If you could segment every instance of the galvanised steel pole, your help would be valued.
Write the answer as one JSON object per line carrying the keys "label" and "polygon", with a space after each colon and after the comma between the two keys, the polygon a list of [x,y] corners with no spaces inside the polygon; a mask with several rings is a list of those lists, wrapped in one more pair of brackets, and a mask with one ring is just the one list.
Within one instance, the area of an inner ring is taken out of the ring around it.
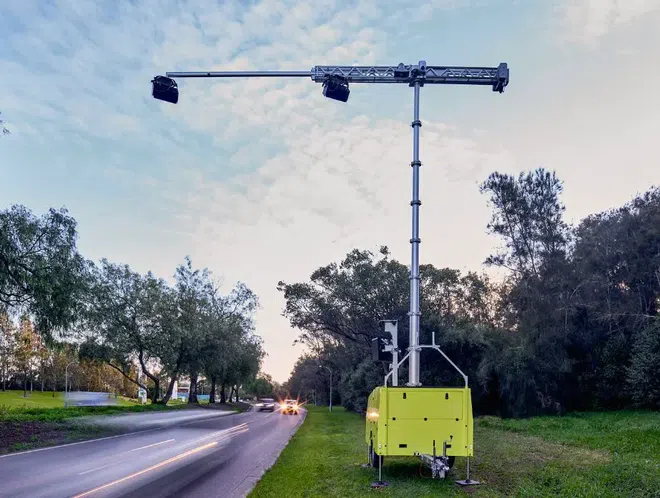
{"label": "galvanised steel pole", "polygon": [[414,108],[412,125],[413,131],[413,159],[411,163],[412,171],[412,198],[411,202],[412,214],[411,258],[410,279],[409,340],[409,378],[408,385],[412,387],[421,385],[420,380],[420,352],[419,345],[420,319],[421,315],[420,308],[419,246],[421,241],[419,230],[419,213],[421,204],[419,191],[420,183],[420,171],[421,163],[419,155],[420,132],[421,124],[419,117],[421,82],[417,80],[413,83],[414,93]]}

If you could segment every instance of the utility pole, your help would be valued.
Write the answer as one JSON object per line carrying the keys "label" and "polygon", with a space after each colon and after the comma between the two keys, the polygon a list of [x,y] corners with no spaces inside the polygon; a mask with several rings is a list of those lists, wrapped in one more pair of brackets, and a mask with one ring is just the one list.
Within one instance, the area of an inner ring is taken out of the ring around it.
{"label": "utility pole", "polygon": [[419,336],[421,314],[420,308],[419,246],[421,242],[419,230],[419,214],[421,202],[419,193],[421,164],[419,148],[420,142],[420,92],[423,85],[444,84],[490,86],[494,92],[502,93],[509,82],[509,70],[506,62],[493,67],[430,66],[423,60],[413,65],[400,64],[391,66],[316,66],[308,71],[245,71],[193,72],[167,72],[165,76],[156,76],[152,81],[152,96],[157,99],[176,104],[179,98],[178,86],[174,78],[292,78],[305,77],[322,84],[324,97],[347,103],[350,94],[349,83],[387,84],[405,84],[413,88],[413,120],[411,124],[413,129],[412,190],[411,208],[412,212],[410,286],[409,329],[409,373],[408,386],[420,386],[420,375],[419,354],[421,350]]}

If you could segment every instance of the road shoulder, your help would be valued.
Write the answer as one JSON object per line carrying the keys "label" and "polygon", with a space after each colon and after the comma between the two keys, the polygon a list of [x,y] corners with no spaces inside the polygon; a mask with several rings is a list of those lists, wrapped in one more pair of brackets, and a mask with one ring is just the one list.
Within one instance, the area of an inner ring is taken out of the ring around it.
{"label": "road shoulder", "polygon": [[232,497],[247,497],[255,487],[264,474],[276,463],[281,453],[287,446],[291,439],[302,425],[306,419],[307,411],[303,410],[299,416],[299,420],[295,426],[291,429],[284,443],[266,454],[259,460],[241,483],[232,492]]}

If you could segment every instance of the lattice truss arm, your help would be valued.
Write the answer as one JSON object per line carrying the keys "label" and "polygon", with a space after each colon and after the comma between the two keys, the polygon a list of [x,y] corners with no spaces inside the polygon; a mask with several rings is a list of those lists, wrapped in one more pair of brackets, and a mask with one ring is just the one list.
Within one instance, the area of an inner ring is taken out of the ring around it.
{"label": "lattice truss arm", "polygon": [[497,67],[462,67],[440,66],[427,66],[423,60],[416,65],[380,66],[315,66],[311,71],[311,77],[313,81],[321,83],[334,78],[351,83],[405,83],[412,84],[415,80],[423,84],[453,84],[476,85],[492,85],[494,91],[502,92],[509,82],[509,70],[506,63],[502,63]]}

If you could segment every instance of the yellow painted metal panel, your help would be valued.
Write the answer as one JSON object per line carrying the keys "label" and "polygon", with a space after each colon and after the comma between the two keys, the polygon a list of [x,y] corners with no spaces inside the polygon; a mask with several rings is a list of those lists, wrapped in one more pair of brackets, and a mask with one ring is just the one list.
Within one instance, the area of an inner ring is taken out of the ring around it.
{"label": "yellow painted metal panel", "polygon": [[434,441],[437,456],[442,454],[443,441],[450,441],[451,446],[446,453],[450,456],[473,456],[473,419],[470,388],[420,388],[398,387],[378,387],[371,393],[368,404],[365,439],[368,445],[373,442],[375,451],[380,455],[407,456],[422,454],[433,454]]}

